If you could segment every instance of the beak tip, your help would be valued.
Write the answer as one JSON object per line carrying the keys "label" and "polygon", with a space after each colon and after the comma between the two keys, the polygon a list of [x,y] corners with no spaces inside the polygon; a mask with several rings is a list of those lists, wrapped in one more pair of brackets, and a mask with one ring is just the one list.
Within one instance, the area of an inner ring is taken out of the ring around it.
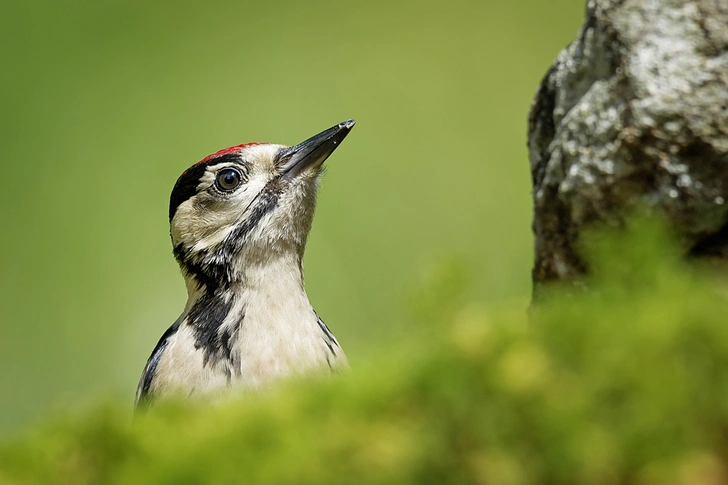
{"label": "beak tip", "polygon": [[320,166],[341,143],[357,122],[353,119],[349,119],[338,124],[316,135],[293,147],[286,149],[283,154],[284,156],[280,172],[289,178],[295,177],[309,166]]}

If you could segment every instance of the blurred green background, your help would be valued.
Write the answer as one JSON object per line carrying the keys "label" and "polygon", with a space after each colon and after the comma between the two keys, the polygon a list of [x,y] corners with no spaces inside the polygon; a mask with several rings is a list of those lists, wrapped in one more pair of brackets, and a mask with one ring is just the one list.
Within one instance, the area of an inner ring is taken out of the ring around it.
{"label": "blurred green background", "polygon": [[575,36],[582,18],[583,0],[341,2],[154,2],[138,1],[5,2],[0,20],[0,82],[3,188],[0,193],[3,227],[0,242],[0,434],[20,429],[49,409],[67,407],[96,395],[116,395],[132,404],[137,379],[157,339],[182,311],[186,293],[169,244],[167,216],[168,195],[180,171],[218,148],[253,140],[292,144],[345,119],[356,118],[358,125],[329,162],[306,256],[307,289],[312,303],[337,335],[356,369],[358,354],[390,335],[406,336],[407,299],[422,277],[442,260],[459,259],[471,275],[471,296],[487,303],[510,302],[525,309],[529,295],[532,258],[530,176],[525,142],[527,110],[540,80],[561,48]]}

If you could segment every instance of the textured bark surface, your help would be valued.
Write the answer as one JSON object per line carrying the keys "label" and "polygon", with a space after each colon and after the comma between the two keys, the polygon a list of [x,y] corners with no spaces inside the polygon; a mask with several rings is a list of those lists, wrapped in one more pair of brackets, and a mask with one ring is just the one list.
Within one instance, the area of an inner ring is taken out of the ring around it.
{"label": "textured bark surface", "polygon": [[578,279],[587,269],[574,250],[581,227],[596,220],[617,225],[629,207],[645,204],[671,219],[689,254],[728,257],[728,0],[589,0],[585,20],[578,36],[559,56],[543,80],[529,114],[529,149],[533,181],[535,250],[534,289],[546,281]]}

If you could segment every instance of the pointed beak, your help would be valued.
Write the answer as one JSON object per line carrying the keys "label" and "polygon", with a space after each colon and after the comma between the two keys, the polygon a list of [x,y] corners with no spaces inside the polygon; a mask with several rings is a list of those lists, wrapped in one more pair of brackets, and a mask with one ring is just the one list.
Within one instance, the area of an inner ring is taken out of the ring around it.
{"label": "pointed beak", "polygon": [[289,179],[293,179],[311,167],[318,167],[330,156],[352,129],[355,124],[355,120],[349,119],[310,138],[299,144],[284,151],[280,157],[280,171],[281,175]]}

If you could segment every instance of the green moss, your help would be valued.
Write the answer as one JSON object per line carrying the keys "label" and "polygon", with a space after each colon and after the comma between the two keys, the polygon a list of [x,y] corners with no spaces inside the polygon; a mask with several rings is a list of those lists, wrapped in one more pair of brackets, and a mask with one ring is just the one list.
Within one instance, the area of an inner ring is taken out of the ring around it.
{"label": "green moss", "polygon": [[438,270],[413,300],[422,327],[410,325],[410,335],[386,342],[350,375],[335,380],[291,383],[258,396],[211,405],[168,403],[129,422],[125,406],[102,406],[82,415],[57,420],[0,449],[0,483],[151,483],[206,483],[397,484],[460,483],[505,484],[722,483],[728,480],[726,453],[728,422],[728,302],[720,280],[680,264],[676,247],[663,243],[658,231],[641,224],[642,232],[610,238],[598,233],[586,238],[592,268],[598,275],[594,288],[576,295],[553,289],[528,323],[525,308],[488,309],[475,302],[463,302],[464,279],[459,268]]}

